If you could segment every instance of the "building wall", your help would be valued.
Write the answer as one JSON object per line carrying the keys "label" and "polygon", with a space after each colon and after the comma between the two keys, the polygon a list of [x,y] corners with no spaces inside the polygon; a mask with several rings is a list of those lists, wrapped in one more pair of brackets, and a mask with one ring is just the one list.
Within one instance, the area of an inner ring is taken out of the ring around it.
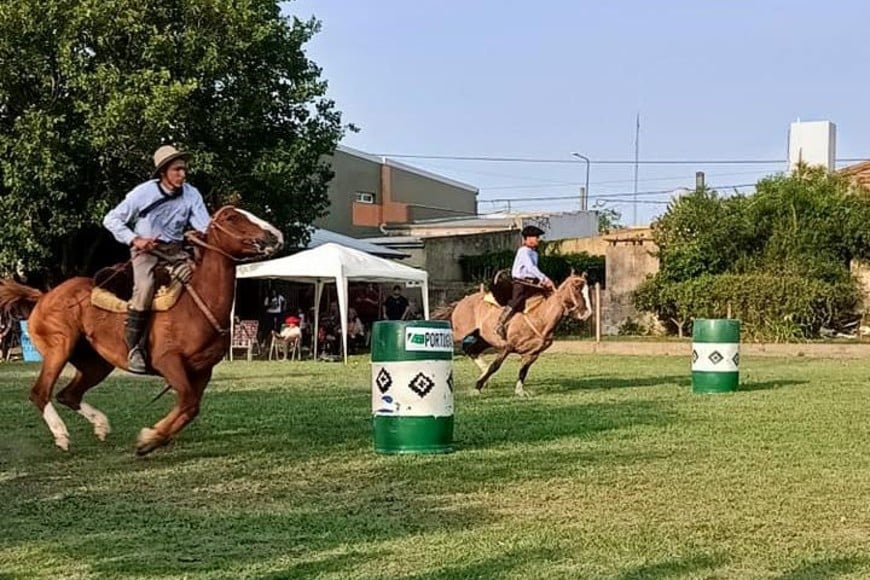
{"label": "building wall", "polygon": [[558,240],[594,237],[598,235],[598,218],[596,212],[584,211],[577,211],[573,212],[562,212],[544,216],[528,216],[523,218],[523,225],[535,225],[546,231],[544,239],[553,241]]}
{"label": "building wall", "polygon": [[610,241],[605,253],[607,289],[602,292],[602,334],[617,334],[620,327],[630,318],[636,321],[642,321],[648,325],[654,322],[649,315],[641,313],[633,306],[632,293],[648,276],[659,272],[659,259],[654,254],[658,247],[650,240],[637,240],[618,240]]}
{"label": "building wall", "polygon": [[381,198],[381,176],[380,163],[340,151],[336,151],[332,159],[332,167],[335,175],[328,188],[328,195],[330,204],[327,215],[315,221],[315,226],[353,237],[369,236],[378,231],[376,227],[362,227],[353,225],[353,216],[357,206],[362,206],[363,211],[374,213],[377,224],[379,206],[368,204],[354,204],[356,192],[367,192],[375,194],[377,202]]}
{"label": "building wall", "polygon": [[438,283],[451,282],[462,282],[462,272],[459,261],[462,256],[473,255],[478,255],[506,250],[515,250],[519,244],[519,239],[515,231],[502,231],[462,236],[435,237],[424,239],[425,259],[424,268],[429,272],[430,280]]}
{"label": "building wall", "polygon": [[438,181],[415,172],[407,170],[400,166],[390,165],[391,189],[391,202],[407,204],[410,213],[409,217],[412,221],[416,220],[452,217],[473,216],[477,214],[477,192],[455,186],[445,182]]}
{"label": "building wall", "polygon": [[555,241],[547,243],[548,252],[560,254],[585,252],[591,255],[598,256],[605,256],[610,243],[602,236],[584,238],[574,238]]}
{"label": "building wall", "polygon": [[[369,237],[381,234],[380,225],[386,223],[404,223],[419,219],[449,218],[466,215],[475,215],[477,210],[477,190],[459,183],[388,159],[384,163],[381,158],[358,152],[348,152],[347,148],[337,150],[330,161],[335,175],[328,188],[329,207],[327,215],[315,221],[315,226],[355,237]],[[358,192],[372,193],[375,198],[373,204],[354,201]]]}

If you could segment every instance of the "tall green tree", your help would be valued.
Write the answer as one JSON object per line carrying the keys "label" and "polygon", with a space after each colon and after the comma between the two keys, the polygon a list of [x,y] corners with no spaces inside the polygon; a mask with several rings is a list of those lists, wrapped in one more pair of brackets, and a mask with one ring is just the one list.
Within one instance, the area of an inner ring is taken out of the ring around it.
{"label": "tall green tree", "polygon": [[619,229],[624,227],[622,220],[622,215],[620,211],[615,208],[609,207],[604,207],[595,210],[598,220],[598,230],[600,234],[607,233],[614,230]]}
{"label": "tall green tree", "polygon": [[726,271],[753,249],[752,230],[745,214],[745,198],[739,196],[724,198],[715,191],[707,189],[699,189],[672,200],[665,214],[653,225],[655,239],[658,246],[661,263],[661,278],[676,281],[689,279],[706,274],[718,274]]}
{"label": "tall green tree", "polygon": [[152,151],[167,142],[193,152],[191,182],[198,186],[212,209],[232,200],[281,226],[291,243],[305,235],[304,228],[327,209],[326,188],[333,174],[323,156],[331,153],[346,130],[318,66],[307,57],[304,48],[319,28],[319,22],[283,16],[278,3],[270,0],[42,0],[38,2],[3,2],[0,6],[0,216],[0,269],[50,270],[55,279],[88,270],[106,234],[98,227],[103,216],[132,187],[150,175]]}

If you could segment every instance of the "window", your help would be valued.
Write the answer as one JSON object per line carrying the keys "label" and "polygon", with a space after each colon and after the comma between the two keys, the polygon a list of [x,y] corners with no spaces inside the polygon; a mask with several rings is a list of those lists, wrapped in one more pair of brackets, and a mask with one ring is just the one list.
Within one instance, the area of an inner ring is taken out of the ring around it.
{"label": "window", "polygon": [[355,201],[359,203],[371,204],[375,204],[375,194],[370,192],[356,192],[355,197]]}

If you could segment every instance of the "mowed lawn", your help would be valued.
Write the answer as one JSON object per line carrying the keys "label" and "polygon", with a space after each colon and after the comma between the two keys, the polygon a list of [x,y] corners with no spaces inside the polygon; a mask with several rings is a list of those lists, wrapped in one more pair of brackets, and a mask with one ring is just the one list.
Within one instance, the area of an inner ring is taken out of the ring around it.
{"label": "mowed lawn", "polygon": [[116,374],[89,395],[88,401],[107,413],[114,429],[107,444],[100,444],[83,418],[63,408],[60,412],[72,432],[70,453],[56,449],[43,422],[26,399],[37,365],[0,363],[0,577],[5,578],[504,578],[870,578],[870,361],[743,358],[740,393],[700,396],[691,392],[688,358],[544,356],[531,370],[528,386],[537,396],[525,401],[512,396],[518,361],[506,364],[482,397],[468,395],[477,368],[457,358],[456,453],[430,456],[381,456],[372,452],[370,413],[370,367],[366,358],[354,358],[349,366],[334,363],[240,362],[219,364],[199,417],[172,446],[141,460],[132,453],[137,432],[167,411],[171,396],[150,404],[161,382]]}

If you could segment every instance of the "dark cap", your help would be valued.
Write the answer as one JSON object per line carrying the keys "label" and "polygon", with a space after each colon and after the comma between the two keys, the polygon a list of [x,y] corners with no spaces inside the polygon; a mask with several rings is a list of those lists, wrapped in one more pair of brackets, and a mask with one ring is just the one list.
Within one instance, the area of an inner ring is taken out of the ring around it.
{"label": "dark cap", "polygon": [[541,229],[533,225],[529,225],[522,229],[521,234],[523,238],[532,237],[538,237],[543,236],[545,232]]}

